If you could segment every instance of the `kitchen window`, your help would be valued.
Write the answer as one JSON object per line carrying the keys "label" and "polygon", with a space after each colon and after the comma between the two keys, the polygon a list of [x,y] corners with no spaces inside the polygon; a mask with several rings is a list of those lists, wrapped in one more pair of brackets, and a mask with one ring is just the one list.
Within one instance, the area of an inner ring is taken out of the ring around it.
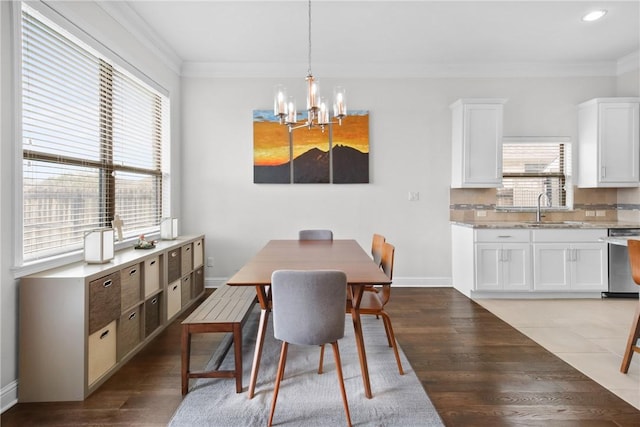
{"label": "kitchen window", "polygon": [[162,155],[167,146],[168,98],[122,66],[36,11],[23,4],[21,19],[21,81],[19,98],[21,105],[20,139],[22,190],[22,220],[20,226],[22,252],[17,264],[67,255],[82,250],[85,233],[96,228],[109,227],[117,214],[124,223],[122,236],[126,239],[158,231],[163,209],[163,183],[169,176],[163,168]]}
{"label": "kitchen window", "polygon": [[538,197],[542,194],[540,201],[543,209],[567,209],[571,204],[572,199],[570,182],[571,176],[571,146],[569,138],[559,137],[515,138],[503,138],[503,168],[502,177],[503,187],[497,189],[497,208],[527,210],[537,207]]}

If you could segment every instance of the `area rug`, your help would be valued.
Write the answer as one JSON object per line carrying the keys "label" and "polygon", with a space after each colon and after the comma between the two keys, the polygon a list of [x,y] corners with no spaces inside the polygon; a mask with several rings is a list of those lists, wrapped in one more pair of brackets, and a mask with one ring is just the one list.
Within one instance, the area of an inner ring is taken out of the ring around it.
{"label": "area rug", "polygon": [[[344,338],[339,341],[345,384],[353,426],[444,426],[441,420],[401,349],[400,353],[405,375],[399,375],[393,352],[388,346],[382,320],[371,316],[363,316],[363,329],[368,360],[373,399],[365,398],[352,325],[351,316],[347,315]],[[191,380],[190,390],[176,411],[169,425],[173,427],[212,426],[232,427],[243,426],[266,426],[273,394],[273,387],[281,344],[274,337],[270,318],[264,346],[261,365],[254,398],[249,400],[247,393],[259,315],[257,310],[248,320],[243,330],[243,393],[235,393],[235,379],[205,379]],[[290,345],[285,374],[280,389],[274,419],[274,425],[287,426],[338,426],[346,424],[331,346],[325,349],[324,374],[317,375],[319,348]],[[233,366],[233,349],[231,349],[219,369],[228,369]]]}

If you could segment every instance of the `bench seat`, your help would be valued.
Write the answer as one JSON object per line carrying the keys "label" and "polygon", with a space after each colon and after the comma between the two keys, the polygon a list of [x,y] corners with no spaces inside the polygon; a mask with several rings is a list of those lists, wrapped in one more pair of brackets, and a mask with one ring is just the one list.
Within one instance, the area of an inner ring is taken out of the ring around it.
{"label": "bench seat", "polygon": [[[188,316],[182,323],[181,353],[182,357],[182,394],[185,395],[188,391],[189,378],[236,378],[236,393],[242,392],[242,327],[257,301],[255,287],[233,287],[225,284],[219,287]],[[214,365],[212,371],[190,372],[190,358],[191,334],[200,333],[221,333],[230,333],[225,338],[214,355]],[[232,343],[234,347],[234,370],[222,371],[218,369]]]}

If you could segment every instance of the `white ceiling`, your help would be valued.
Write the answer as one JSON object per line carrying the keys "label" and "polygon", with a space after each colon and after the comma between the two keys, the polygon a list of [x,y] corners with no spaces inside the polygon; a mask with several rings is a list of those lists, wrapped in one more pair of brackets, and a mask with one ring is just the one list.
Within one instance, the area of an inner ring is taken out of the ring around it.
{"label": "white ceiling", "polygon": [[[428,1],[424,0],[350,1],[313,0],[312,5],[312,67],[315,74],[380,76],[472,75],[545,74],[617,74],[624,67],[637,68],[640,61],[640,0],[626,1]],[[303,0],[275,1],[211,1],[140,1],[106,2],[103,6],[139,36],[146,36],[184,75],[211,74],[215,75],[300,76],[307,72],[308,43],[307,2]],[[581,22],[581,16],[596,7],[609,10],[602,20],[590,23]]]}

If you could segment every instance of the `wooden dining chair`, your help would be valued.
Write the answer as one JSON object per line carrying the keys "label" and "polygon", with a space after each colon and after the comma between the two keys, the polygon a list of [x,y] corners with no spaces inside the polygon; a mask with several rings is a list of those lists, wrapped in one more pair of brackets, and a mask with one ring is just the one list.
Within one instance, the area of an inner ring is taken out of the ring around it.
{"label": "wooden dining chair", "polygon": [[371,253],[373,260],[376,265],[380,266],[383,246],[386,240],[384,236],[374,233],[372,240]]}
{"label": "wooden dining chair", "polygon": [[[391,293],[391,284],[382,285],[379,292],[363,292],[360,307],[360,315],[374,315],[377,317],[382,317],[389,347],[393,348],[394,353],[400,375],[404,374],[397,344],[392,326],[391,318],[384,308],[390,299]],[[389,243],[385,242],[382,249],[381,256],[381,268],[391,281],[393,278],[393,270],[395,247]],[[352,306],[352,299],[347,297],[346,312],[351,314]],[[324,348],[322,346],[320,356],[322,362],[323,352]]]}
{"label": "wooden dining chair", "polygon": [[[631,361],[634,351],[640,353],[640,346],[638,346],[638,341],[640,338],[640,299],[630,329],[630,330],[620,370],[621,372],[627,374]],[[636,284],[640,286],[640,240],[628,239],[628,250],[631,273],[633,279]]]}
{"label": "wooden dining chair", "polygon": [[299,230],[299,240],[333,240],[333,233],[331,230],[321,229],[310,229],[306,230]]}
{"label": "wooden dining chair", "polygon": [[[282,341],[280,360],[278,365],[268,425],[272,425],[280,384],[283,379],[289,344],[323,346],[328,343],[332,344],[338,379],[348,426],[352,426],[342,371],[338,342],[344,336],[345,318],[344,310],[347,292],[347,280],[345,272],[334,270],[278,270],[273,273],[271,282],[272,292],[274,337]],[[317,372],[322,374],[322,359]]]}

